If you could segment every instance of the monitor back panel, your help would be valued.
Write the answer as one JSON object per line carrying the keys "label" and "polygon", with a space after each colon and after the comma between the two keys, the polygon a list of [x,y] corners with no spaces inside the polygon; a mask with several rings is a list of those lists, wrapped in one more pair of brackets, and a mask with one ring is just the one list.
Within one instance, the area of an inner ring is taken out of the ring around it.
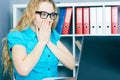
{"label": "monitor back panel", "polygon": [[120,36],[84,36],[83,39],[82,47],[81,52],[81,57],[79,61],[79,65],[78,69],[77,78],[76,80],[120,80]]}

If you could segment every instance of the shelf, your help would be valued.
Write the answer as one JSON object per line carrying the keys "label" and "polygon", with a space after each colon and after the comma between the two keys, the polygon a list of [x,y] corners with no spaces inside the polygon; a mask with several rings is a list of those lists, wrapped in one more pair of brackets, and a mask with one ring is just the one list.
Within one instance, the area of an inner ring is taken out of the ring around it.
{"label": "shelf", "polygon": [[59,36],[64,37],[73,37],[73,35],[71,34],[64,34],[63,36],[63,34]]}

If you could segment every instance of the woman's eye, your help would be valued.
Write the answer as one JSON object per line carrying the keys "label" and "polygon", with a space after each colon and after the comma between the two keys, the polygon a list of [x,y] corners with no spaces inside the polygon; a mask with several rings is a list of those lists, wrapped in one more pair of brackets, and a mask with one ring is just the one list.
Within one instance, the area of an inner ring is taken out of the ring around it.
{"label": "woman's eye", "polygon": [[45,13],[41,13],[42,16],[47,16],[47,14]]}
{"label": "woman's eye", "polygon": [[52,12],[51,16],[55,16],[54,12],[53,14]]}

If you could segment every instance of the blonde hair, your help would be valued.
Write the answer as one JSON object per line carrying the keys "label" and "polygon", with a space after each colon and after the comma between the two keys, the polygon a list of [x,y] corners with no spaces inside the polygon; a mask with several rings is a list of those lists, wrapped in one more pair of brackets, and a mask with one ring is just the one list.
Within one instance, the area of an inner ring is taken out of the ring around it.
{"label": "blonde hair", "polygon": [[[12,62],[8,53],[8,44],[7,39],[3,39],[2,44],[3,42],[2,47],[3,49],[2,54],[3,52],[2,59],[2,64],[4,65],[4,69],[3,74],[5,74],[9,73],[9,75],[14,75],[11,73],[13,73]],[[3,47],[4,42],[5,44]],[[11,76],[11,77],[12,77],[13,76]]]}
{"label": "blonde hair", "polygon": [[[53,5],[55,12],[58,12],[57,6],[56,8],[54,1],[53,3],[53,0],[31,0],[27,7],[26,8],[25,12],[24,12],[22,17],[21,20],[20,20],[15,28],[15,29],[20,30],[22,30],[31,25],[32,25],[33,18],[33,14],[34,15],[36,10],[37,10],[40,3],[45,1],[48,2],[49,2]],[[52,25],[52,29],[54,29],[56,26],[58,19],[59,18],[56,18],[53,23]]]}
{"label": "blonde hair", "polygon": [[[14,29],[11,30],[19,30],[20,31],[25,29],[29,26],[31,26],[33,22],[32,23],[33,19],[33,15],[34,15],[36,10],[37,10],[40,3],[46,1],[44,2],[48,2],[52,4],[55,11],[57,14],[58,10],[56,6],[55,5],[55,4],[53,0],[30,0],[30,1],[25,10],[20,20]],[[8,69],[11,71],[8,73],[13,73],[12,61],[9,55],[8,50],[8,43],[6,39],[6,44],[4,45],[2,59],[3,57],[2,61],[4,66],[4,73],[7,73]],[[56,26],[58,20],[58,16],[54,21],[52,25],[52,29],[54,29]]]}

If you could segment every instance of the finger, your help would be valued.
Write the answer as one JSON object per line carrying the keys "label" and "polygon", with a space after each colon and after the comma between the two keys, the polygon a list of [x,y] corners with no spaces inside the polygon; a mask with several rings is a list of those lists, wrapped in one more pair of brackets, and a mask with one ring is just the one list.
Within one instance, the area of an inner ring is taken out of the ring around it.
{"label": "finger", "polygon": [[46,31],[49,29],[48,23],[47,20],[44,20],[43,25],[43,30]]}
{"label": "finger", "polygon": [[42,21],[39,27],[39,34],[41,34],[45,31],[43,31],[44,22]]}
{"label": "finger", "polygon": [[35,27],[35,31],[38,39],[39,41],[39,32],[38,34],[39,30],[38,32],[38,27]]}
{"label": "finger", "polygon": [[47,23],[46,27],[49,29],[51,29],[51,21],[48,21],[47,19],[46,23]]}
{"label": "finger", "polygon": [[49,27],[51,33],[52,25],[52,21],[49,21]]}
{"label": "finger", "polygon": [[45,25],[45,21],[43,19],[40,26],[41,30],[43,30]]}
{"label": "finger", "polygon": [[46,36],[49,36],[50,34],[50,28],[48,20],[44,20],[44,25],[43,29]]}
{"label": "finger", "polygon": [[52,21],[49,21],[49,24],[52,28]]}
{"label": "finger", "polygon": [[47,25],[46,25],[48,33],[50,33],[51,28],[50,21],[47,21]]}

